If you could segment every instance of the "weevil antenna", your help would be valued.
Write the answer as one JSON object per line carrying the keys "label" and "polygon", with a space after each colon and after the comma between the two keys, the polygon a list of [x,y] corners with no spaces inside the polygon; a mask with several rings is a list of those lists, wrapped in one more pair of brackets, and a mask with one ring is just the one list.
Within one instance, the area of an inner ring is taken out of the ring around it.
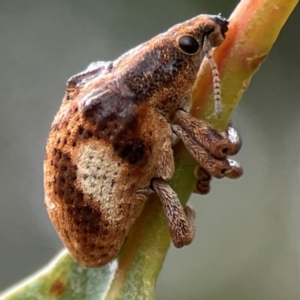
{"label": "weevil antenna", "polygon": [[218,118],[220,118],[221,117],[223,108],[221,96],[220,81],[220,79],[218,69],[216,64],[211,54],[211,52],[212,48],[207,36],[205,36],[203,45],[202,49],[210,65],[212,72],[213,81],[214,97],[215,113]]}

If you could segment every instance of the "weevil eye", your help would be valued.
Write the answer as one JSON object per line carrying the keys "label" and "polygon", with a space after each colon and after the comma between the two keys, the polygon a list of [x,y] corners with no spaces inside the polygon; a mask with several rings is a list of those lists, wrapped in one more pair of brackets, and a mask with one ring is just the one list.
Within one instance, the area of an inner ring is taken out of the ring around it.
{"label": "weevil eye", "polygon": [[196,54],[198,51],[200,47],[199,43],[198,42],[194,37],[187,35],[179,38],[178,43],[179,47],[184,53],[189,54]]}

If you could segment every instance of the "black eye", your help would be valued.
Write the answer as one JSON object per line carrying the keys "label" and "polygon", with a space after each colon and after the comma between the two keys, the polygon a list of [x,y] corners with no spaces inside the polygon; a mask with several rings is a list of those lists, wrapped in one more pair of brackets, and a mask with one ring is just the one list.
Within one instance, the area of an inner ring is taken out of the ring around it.
{"label": "black eye", "polygon": [[191,36],[183,36],[179,39],[178,44],[179,46],[182,51],[188,54],[193,54],[197,53],[197,52],[199,48],[199,44],[195,38]]}

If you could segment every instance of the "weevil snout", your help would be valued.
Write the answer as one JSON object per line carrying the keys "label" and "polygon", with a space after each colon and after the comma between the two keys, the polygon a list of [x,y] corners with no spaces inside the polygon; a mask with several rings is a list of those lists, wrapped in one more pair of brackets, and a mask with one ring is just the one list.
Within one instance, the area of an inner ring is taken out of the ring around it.
{"label": "weevil snout", "polygon": [[229,21],[225,18],[220,15],[214,15],[210,17],[211,20],[215,22],[220,26],[220,30],[224,38],[225,36],[225,34],[228,30]]}
{"label": "weevil snout", "polygon": [[208,37],[211,47],[216,47],[220,45],[224,40],[226,36],[225,35],[226,32],[228,32],[228,27],[229,23],[227,19],[219,15],[212,15],[214,16],[210,16],[209,19],[214,22],[216,26],[213,26],[211,31],[206,34],[207,38]]}

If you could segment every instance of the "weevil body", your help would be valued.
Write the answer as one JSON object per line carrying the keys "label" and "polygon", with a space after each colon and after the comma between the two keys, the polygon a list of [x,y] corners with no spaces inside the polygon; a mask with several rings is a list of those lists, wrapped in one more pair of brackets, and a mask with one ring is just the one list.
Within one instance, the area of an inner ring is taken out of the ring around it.
{"label": "weevil body", "polygon": [[225,38],[228,22],[220,16],[201,15],[186,22],[175,26],[125,54],[115,61],[93,63],[84,71],[70,78],[62,104],[53,122],[46,148],[44,167],[45,200],[49,215],[60,237],[75,259],[85,267],[97,267],[105,264],[116,257],[130,229],[140,214],[150,192],[156,192],[161,200],[174,244],[178,247],[191,243],[194,235],[194,212],[188,208],[183,209],[175,193],[166,182],[172,178],[174,171],[174,162],[172,146],[178,139],[182,140],[188,149],[201,165],[197,172],[199,179],[203,179],[198,191],[207,192],[210,176],[221,177],[237,177],[242,173],[238,164],[227,159],[227,154],[235,154],[240,148],[240,140],[233,140],[232,136],[219,134],[202,121],[195,119],[188,114],[191,104],[191,93],[200,65],[200,52],[206,39],[211,47],[219,46]]}

